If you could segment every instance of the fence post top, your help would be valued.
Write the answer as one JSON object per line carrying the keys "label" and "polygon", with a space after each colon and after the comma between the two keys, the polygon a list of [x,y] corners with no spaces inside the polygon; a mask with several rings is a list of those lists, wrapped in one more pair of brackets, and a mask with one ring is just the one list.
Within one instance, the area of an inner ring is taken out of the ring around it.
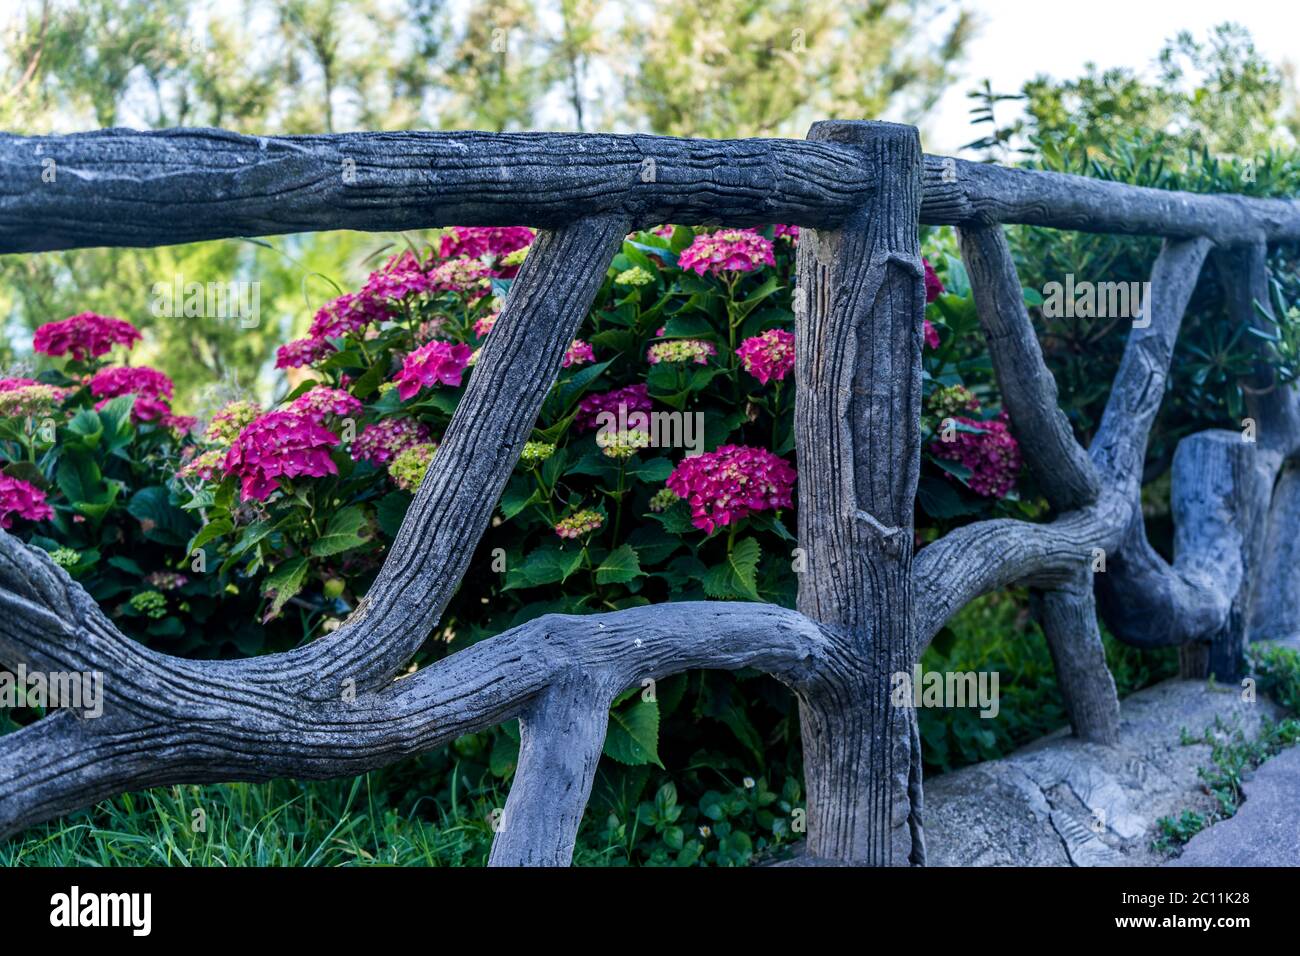
{"label": "fence post top", "polygon": [[907,124],[870,120],[825,120],[812,123],[807,136],[808,140],[842,143],[850,145],[884,141],[912,141],[920,151],[919,129]]}

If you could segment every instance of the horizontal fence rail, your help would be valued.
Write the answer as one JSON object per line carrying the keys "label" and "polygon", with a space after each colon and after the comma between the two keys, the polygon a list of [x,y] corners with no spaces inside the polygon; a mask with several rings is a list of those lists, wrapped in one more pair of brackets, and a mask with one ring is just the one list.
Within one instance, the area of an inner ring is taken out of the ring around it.
{"label": "horizontal fence rail", "polygon": [[[118,129],[58,136],[26,137],[0,133],[0,254],[98,246],[144,246],[336,229],[387,231],[462,225],[530,225],[548,229],[590,216],[617,215],[640,227],[665,223],[747,226],[778,222],[823,229],[838,227],[878,186],[853,148],[835,142],[780,139],[698,140],[642,135],[449,132],[402,132],[263,137],[199,128],[152,131]],[[1209,238],[1218,243],[1300,240],[1300,201],[1157,190],[1063,174],[1021,170],[926,155],[920,221],[927,225],[1024,224],[1084,231]]]}

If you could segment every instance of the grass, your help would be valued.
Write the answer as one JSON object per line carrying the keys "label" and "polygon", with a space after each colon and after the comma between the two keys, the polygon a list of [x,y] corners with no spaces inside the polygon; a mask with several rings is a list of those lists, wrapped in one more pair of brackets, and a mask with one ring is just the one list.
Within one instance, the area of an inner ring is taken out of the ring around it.
{"label": "grass", "polygon": [[381,794],[375,794],[371,774],[349,781],[303,782],[279,780],[268,783],[170,787],[123,795],[62,821],[29,831],[26,838],[0,845],[0,866],[337,866],[342,865],[445,866],[479,865],[485,860],[492,836],[486,813],[479,817],[476,805],[463,803],[439,810],[436,822],[397,812]]}
{"label": "grass", "polygon": [[1291,715],[1276,722],[1264,719],[1257,737],[1248,739],[1239,726],[1228,727],[1219,718],[1198,737],[1183,729],[1182,745],[1207,744],[1211,746],[1210,763],[1197,769],[1206,791],[1214,799],[1214,807],[1207,813],[1185,810],[1177,816],[1160,818],[1157,822],[1158,832],[1151,845],[1153,850],[1171,856],[1177,856],[1184,845],[1205,828],[1235,815],[1243,798],[1243,782],[1265,761],[1300,740],[1300,655],[1286,647],[1260,649],[1253,656],[1253,666],[1259,690],[1267,693]]}

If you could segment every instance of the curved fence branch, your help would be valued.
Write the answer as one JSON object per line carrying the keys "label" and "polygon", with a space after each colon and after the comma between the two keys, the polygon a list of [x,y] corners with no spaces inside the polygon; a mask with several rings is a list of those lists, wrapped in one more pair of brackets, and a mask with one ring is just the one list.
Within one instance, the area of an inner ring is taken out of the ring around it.
{"label": "curved fence branch", "polygon": [[[584,700],[594,706],[620,688],[690,669],[754,667],[774,675],[801,694],[817,689],[845,650],[839,641],[796,611],[766,605],[719,602],[683,602],[588,616],[547,615],[481,642],[377,690],[323,700],[307,700],[286,686],[268,687],[264,678],[285,655],[238,661],[190,661],[152,652],[114,631],[109,637],[122,664],[91,654],[86,664],[104,672],[104,715],[90,719],[66,710],[0,739],[0,837],[124,791],[181,782],[259,781],[281,776],[316,779],[361,773],[517,716],[540,715],[547,733],[563,727],[532,706],[550,691],[583,674],[602,691]],[[46,558],[0,531],[0,552],[28,551],[78,604],[84,591]],[[568,841],[551,839],[545,858],[557,861]],[[47,636],[52,654],[59,652],[67,634],[57,631]],[[27,626],[39,631],[41,618],[29,612]],[[578,802],[576,791],[566,805],[571,815]]]}
{"label": "curved fence branch", "polygon": [[1039,342],[1025,306],[1022,289],[1002,226],[963,228],[959,231],[961,252],[969,274],[979,316],[995,370],[1002,399],[1023,452],[1046,498],[1058,512],[1072,510],[1091,504],[1098,496],[1101,482],[1087,453],[1075,438],[1068,419],[1060,409],[1056,381],[1045,363]]}
{"label": "curved fence branch", "polygon": [[561,365],[562,358],[587,312],[628,227],[624,219],[584,220],[538,237],[511,289],[496,327],[471,375],[469,384],[378,576],[362,602],[339,630],[275,663],[275,680],[290,679],[301,692],[312,697],[336,697],[342,684],[367,689],[389,680],[407,663],[436,624],[465,571]]}

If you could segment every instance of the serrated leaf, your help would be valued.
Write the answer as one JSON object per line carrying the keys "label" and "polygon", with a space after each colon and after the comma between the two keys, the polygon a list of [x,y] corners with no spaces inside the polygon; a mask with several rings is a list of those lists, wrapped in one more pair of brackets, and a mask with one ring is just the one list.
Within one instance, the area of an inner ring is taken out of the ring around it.
{"label": "serrated leaf", "polygon": [[102,475],[98,466],[88,453],[81,452],[72,452],[64,455],[59,463],[56,474],[56,482],[66,498],[72,503],[97,500],[103,489]]}
{"label": "serrated leaf", "polygon": [[613,759],[628,766],[652,764],[663,768],[657,752],[659,732],[659,712],[657,703],[644,700],[639,695],[630,704],[611,710],[604,748],[604,753]]}
{"label": "serrated leaf", "polygon": [[752,538],[745,538],[735,544],[727,560],[721,564],[709,569],[701,582],[705,591],[710,597],[721,598],[741,597],[756,601],[760,600],[757,590],[756,574],[761,552],[758,542]]}
{"label": "serrated leaf", "polygon": [[68,430],[77,436],[86,446],[93,447],[97,445],[104,432],[104,425],[99,414],[89,409],[81,409],[67,424]]}
{"label": "serrated leaf", "polygon": [[629,544],[624,544],[609,554],[596,570],[596,579],[598,584],[623,584],[645,574],[641,569],[637,552]]}
{"label": "serrated leaf", "polygon": [[582,563],[582,550],[576,547],[565,549],[561,545],[548,543],[530,553],[519,565],[508,568],[506,590],[524,587],[531,587],[564,582]]}
{"label": "serrated leaf", "polygon": [[393,491],[381,498],[376,505],[376,514],[377,522],[381,531],[390,538],[395,538],[404,520],[412,499],[410,494],[400,491]]}
{"label": "serrated leaf", "polygon": [[187,552],[192,553],[195,549],[200,548],[209,542],[225,535],[233,530],[233,524],[230,519],[220,518],[203,525],[190,541]]}
{"label": "serrated leaf", "polygon": [[634,529],[628,538],[628,543],[636,549],[639,560],[644,562],[646,566],[653,566],[667,559],[682,545],[682,541],[677,537],[666,533],[653,524],[643,524]]}
{"label": "serrated leaf", "polygon": [[361,508],[355,505],[342,509],[331,517],[321,537],[313,543],[311,550],[312,556],[323,557],[341,553],[363,545],[367,540],[361,533],[366,527],[366,517]]}
{"label": "serrated leaf", "polygon": [[167,489],[162,486],[150,486],[141,489],[132,496],[127,505],[127,512],[140,522],[141,529],[146,538],[166,545],[181,546],[189,539],[193,523],[183,511],[171,505]]}
{"label": "serrated leaf", "polygon": [[696,530],[691,520],[691,513],[689,508],[683,501],[677,501],[660,513],[650,513],[646,516],[659,522],[665,531],[671,534],[682,534]]}
{"label": "serrated leaf", "polygon": [[284,562],[271,574],[265,580],[263,586],[263,594],[275,593],[272,602],[263,619],[263,623],[277,616],[286,602],[294,596],[302,589],[308,569],[308,559],[304,557],[296,557]]}
{"label": "serrated leaf", "polygon": [[627,468],[627,473],[647,483],[656,484],[665,482],[674,470],[674,466],[670,459],[659,457],[643,461],[638,460]]}

